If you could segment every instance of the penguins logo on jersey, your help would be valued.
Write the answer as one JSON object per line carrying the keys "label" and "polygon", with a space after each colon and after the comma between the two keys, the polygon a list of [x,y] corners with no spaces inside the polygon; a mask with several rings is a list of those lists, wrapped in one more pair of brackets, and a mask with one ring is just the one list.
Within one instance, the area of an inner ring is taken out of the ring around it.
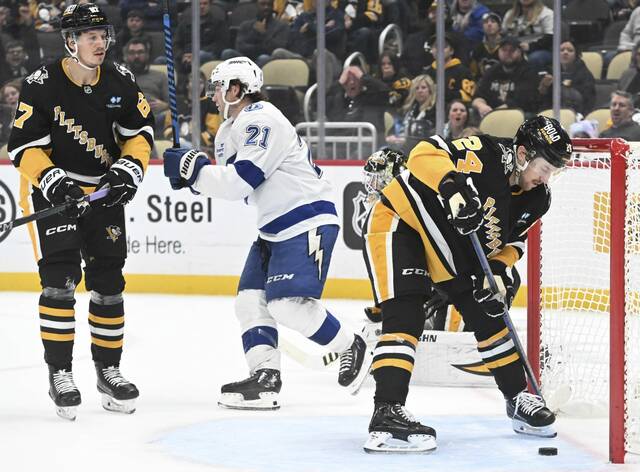
{"label": "penguins logo on jersey", "polygon": [[501,161],[504,167],[505,175],[511,174],[514,168],[514,154],[513,150],[508,148],[499,142],[499,146],[502,152]]}
{"label": "penguins logo on jersey", "polygon": [[130,77],[131,81],[135,83],[135,77],[133,73],[125,66],[122,64],[114,62],[115,69],[121,74],[125,77]]}
{"label": "penguins logo on jersey", "polygon": [[26,82],[29,84],[38,83],[36,84],[43,85],[45,81],[49,76],[47,69],[43,66],[35,71],[26,78]]}
{"label": "penguins logo on jersey", "polygon": [[105,228],[107,233],[107,239],[110,239],[114,244],[122,234],[122,231],[120,227],[113,225]]}

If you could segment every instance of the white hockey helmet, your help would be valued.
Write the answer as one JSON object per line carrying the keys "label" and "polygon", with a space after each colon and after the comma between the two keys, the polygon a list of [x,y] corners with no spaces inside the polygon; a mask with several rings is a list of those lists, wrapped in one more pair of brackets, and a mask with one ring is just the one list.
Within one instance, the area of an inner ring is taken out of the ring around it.
{"label": "white hockey helmet", "polygon": [[243,94],[259,92],[264,81],[262,77],[262,71],[252,60],[247,57],[233,57],[217,65],[211,74],[207,89],[207,96],[213,96],[217,87],[221,87],[224,96],[229,89],[229,85],[232,80],[238,80],[244,87]]}

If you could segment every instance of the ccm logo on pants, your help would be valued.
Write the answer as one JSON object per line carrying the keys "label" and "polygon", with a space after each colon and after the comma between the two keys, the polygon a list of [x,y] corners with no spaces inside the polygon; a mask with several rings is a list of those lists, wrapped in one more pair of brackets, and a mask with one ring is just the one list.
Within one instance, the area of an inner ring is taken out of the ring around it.
{"label": "ccm logo on pants", "polygon": [[428,274],[427,270],[426,269],[416,268],[405,268],[407,269],[403,269],[401,275],[406,276],[406,275],[410,275],[427,276]]}
{"label": "ccm logo on pants", "polygon": [[268,283],[285,280],[290,280],[294,278],[295,274],[276,274],[278,275],[269,276],[267,279],[266,283]]}
{"label": "ccm logo on pants", "polygon": [[49,228],[45,231],[45,235],[48,236],[58,233],[60,233],[70,231],[75,231],[77,228],[76,224],[69,224],[67,225],[62,225],[55,227]]}

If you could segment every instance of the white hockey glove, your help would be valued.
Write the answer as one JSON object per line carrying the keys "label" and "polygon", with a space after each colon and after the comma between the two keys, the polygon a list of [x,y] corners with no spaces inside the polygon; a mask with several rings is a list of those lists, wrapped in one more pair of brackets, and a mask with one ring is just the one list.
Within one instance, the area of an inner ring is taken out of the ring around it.
{"label": "white hockey glove", "polygon": [[112,207],[118,205],[125,205],[133,199],[139,185],[143,181],[144,174],[141,162],[130,156],[124,156],[113,163],[107,172],[100,181],[97,188],[109,187],[109,191],[106,197],[100,201],[104,207]]}
{"label": "white hockey glove", "polygon": [[59,205],[67,203],[67,207],[63,213],[68,217],[74,219],[86,215],[91,209],[89,202],[84,200],[85,195],[83,191],[66,173],[63,169],[56,167],[49,167],[42,172],[39,182],[39,186],[45,198],[53,205]]}
{"label": "white hockey glove", "polygon": [[494,294],[490,288],[488,280],[484,275],[476,279],[474,293],[474,297],[482,306],[487,315],[494,317],[499,317],[510,308],[520,284],[519,276],[516,270],[508,267],[503,263],[493,259],[489,264],[498,288],[498,293]]}
{"label": "white hockey glove", "polygon": [[482,207],[478,193],[474,186],[471,178],[461,173],[451,172],[445,176],[439,186],[440,198],[446,212],[448,220],[457,230],[461,235],[468,235],[478,230],[482,224],[483,218]]}

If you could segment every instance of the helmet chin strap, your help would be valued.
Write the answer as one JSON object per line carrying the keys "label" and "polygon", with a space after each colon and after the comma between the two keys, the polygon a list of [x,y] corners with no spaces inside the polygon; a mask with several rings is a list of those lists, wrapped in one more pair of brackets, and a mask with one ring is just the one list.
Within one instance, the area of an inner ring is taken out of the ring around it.
{"label": "helmet chin strap", "polygon": [[[71,38],[76,47],[74,52],[69,47],[66,40],[64,45],[66,50],[74,61],[80,66],[85,69],[89,71],[93,71],[98,70],[99,66],[92,67],[87,65],[82,62],[78,56],[78,43],[75,34],[71,34]],[[105,48],[105,54],[108,49],[110,41],[108,38]]]}
{"label": "helmet chin strap", "polygon": [[242,92],[240,97],[234,101],[230,102],[226,100],[226,89],[222,95],[222,99],[225,106],[224,105],[223,115],[223,119],[228,119],[229,115],[230,106],[232,106],[238,104],[244,97],[244,92]]}
{"label": "helmet chin strap", "polygon": [[515,168],[514,172],[515,176],[515,180],[518,181],[520,176],[525,170],[528,166],[530,161],[525,157],[525,161],[524,164],[520,164],[518,157],[518,146],[515,146],[514,152],[515,156]]}

